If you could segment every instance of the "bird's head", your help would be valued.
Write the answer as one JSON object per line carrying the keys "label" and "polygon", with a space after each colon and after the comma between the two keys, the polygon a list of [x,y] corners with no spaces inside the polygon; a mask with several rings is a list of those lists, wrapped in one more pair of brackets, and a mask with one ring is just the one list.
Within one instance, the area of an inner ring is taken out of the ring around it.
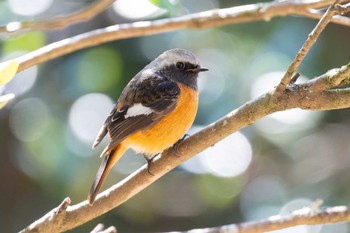
{"label": "bird's head", "polygon": [[192,88],[197,89],[197,78],[199,72],[207,71],[208,69],[201,67],[199,60],[192,52],[182,49],[177,48],[166,51],[158,57],[152,62],[155,69],[154,71],[173,80],[173,81],[182,83]]}

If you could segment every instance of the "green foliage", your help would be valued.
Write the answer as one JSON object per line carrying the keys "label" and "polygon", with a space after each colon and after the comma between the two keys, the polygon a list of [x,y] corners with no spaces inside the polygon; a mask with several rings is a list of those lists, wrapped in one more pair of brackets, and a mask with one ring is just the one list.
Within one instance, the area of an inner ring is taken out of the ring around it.
{"label": "green foliage", "polygon": [[31,32],[18,36],[13,37],[6,39],[3,43],[3,50],[5,54],[8,54],[17,51],[32,51],[41,47],[45,45],[46,43],[46,37],[44,33],[42,32]]}

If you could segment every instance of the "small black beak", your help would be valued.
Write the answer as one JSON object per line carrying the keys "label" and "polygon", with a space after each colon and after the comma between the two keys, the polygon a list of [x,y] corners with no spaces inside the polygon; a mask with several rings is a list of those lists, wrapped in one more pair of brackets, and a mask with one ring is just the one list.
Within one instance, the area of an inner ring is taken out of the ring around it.
{"label": "small black beak", "polygon": [[197,73],[207,71],[210,69],[204,68],[197,66],[197,67],[190,69],[188,69],[185,71]]}

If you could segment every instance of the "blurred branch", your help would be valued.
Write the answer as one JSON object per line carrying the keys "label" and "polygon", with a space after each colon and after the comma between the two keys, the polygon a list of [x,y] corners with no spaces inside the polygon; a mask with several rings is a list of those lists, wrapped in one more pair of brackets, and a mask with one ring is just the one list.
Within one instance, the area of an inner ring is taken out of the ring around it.
{"label": "blurred branch", "polygon": [[305,42],[299,51],[283,77],[279,84],[276,88],[276,91],[281,91],[285,89],[291,81],[292,77],[313,45],[317,40],[319,36],[331,20],[333,16],[338,15],[336,14],[341,14],[340,10],[343,10],[343,8],[338,8],[338,6],[341,1],[342,0],[335,0],[333,4],[329,7],[314,29],[308,36]]}
{"label": "blurred branch", "polygon": [[[91,31],[50,44],[20,57],[17,60],[20,64],[18,72],[38,64],[78,50],[115,40],[157,34],[182,29],[202,29],[221,26],[229,24],[242,23],[256,21],[268,21],[272,18],[280,16],[295,15],[300,15],[305,16],[305,12],[311,10],[329,6],[334,1],[330,0],[319,1],[315,0],[307,0],[303,1],[276,1],[268,3],[260,3],[222,9],[218,9],[172,18],[115,25],[104,28]],[[342,20],[346,17],[336,18],[334,22],[344,24],[342,25],[350,26],[349,20]]]}
{"label": "blurred branch", "polygon": [[[344,80],[350,79],[350,63],[338,69],[331,71],[314,79],[302,84],[294,84],[281,92],[272,91],[265,94],[260,97],[245,104],[199,132],[191,136],[178,145],[177,150],[178,157],[173,155],[171,149],[167,150],[152,163],[152,176],[148,173],[146,165],[135,172],[119,183],[99,194],[93,206],[86,201],[80,203],[66,208],[61,211],[56,211],[56,208],[37,221],[25,228],[22,232],[60,232],[68,230],[80,225],[120,205],[180,164],[235,132],[274,112],[295,108],[314,110],[327,110],[345,108],[350,107],[350,89],[333,89],[339,87]],[[342,217],[339,221],[344,221],[349,220],[350,216],[337,214]]]}
{"label": "blurred branch", "polygon": [[96,0],[90,5],[84,9],[74,12],[70,15],[68,15],[49,20],[36,21],[24,22],[13,22],[9,23],[5,26],[0,26],[0,33],[7,34],[18,34],[27,32],[31,31],[50,30],[58,28],[62,28],[72,24],[88,20],[93,17],[100,13],[114,3],[117,0]]}
{"label": "blurred branch", "polygon": [[117,229],[113,226],[112,226],[108,228],[104,229],[104,225],[100,223],[89,233],[117,233]]}
{"label": "blurred branch", "polygon": [[311,208],[304,208],[299,210],[293,211],[290,215],[282,216],[280,215],[272,216],[267,219],[259,221],[254,221],[236,224],[233,224],[210,228],[196,229],[188,231],[178,232],[171,232],[174,233],[189,233],[194,232],[198,233],[202,232],[209,233],[225,233],[229,232],[240,233],[250,233],[267,232],[296,226],[301,225],[314,225],[334,223],[342,222],[346,221],[350,221],[350,209],[345,206],[337,206],[335,207],[331,207],[320,210],[319,209],[315,210]]}
{"label": "blurred branch", "polygon": [[[311,10],[307,10],[300,12],[299,11],[299,15],[301,15],[309,18],[316,19],[320,19],[323,17],[324,13],[323,11],[319,10],[309,9]],[[332,18],[331,22],[342,25],[346,26],[350,26],[350,18],[343,16],[342,16],[337,15]]]}

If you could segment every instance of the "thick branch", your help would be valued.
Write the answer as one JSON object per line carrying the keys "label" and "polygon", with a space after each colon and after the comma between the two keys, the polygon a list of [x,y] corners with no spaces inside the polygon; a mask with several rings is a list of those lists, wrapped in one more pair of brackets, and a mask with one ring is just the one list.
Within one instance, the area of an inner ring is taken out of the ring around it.
{"label": "thick branch", "polygon": [[50,30],[58,28],[62,28],[72,24],[88,20],[93,17],[100,13],[114,3],[117,0],[97,0],[86,8],[73,13],[70,15],[64,16],[49,20],[36,21],[26,22],[12,22],[6,25],[0,27],[0,33],[9,34],[16,34],[23,33],[31,31]]}
{"label": "thick branch", "polygon": [[310,208],[304,208],[293,212],[289,215],[283,216],[278,215],[276,216],[272,216],[267,219],[259,221],[253,221],[244,223],[236,224],[232,224],[223,226],[201,229],[196,229],[188,231],[180,232],[172,232],[175,233],[190,233],[194,232],[217,233],[259,233],[272,231],[286,228],[301,225],[315,225],[331,223],[335,223],[347,221],[350,221],[350,211],[349,207],[343,206],[335,206],[337,207],[332,207],[321,210],[314,210]]}
{"label": "thick branch", "polygon": [[[291,88],[285,90],[283,93],[269,92],[257,99],[249,102],[237,109],[233,111],[221,119],[185,140],[177,147],[178,158],[171,153],[171,149],[164,152],[152,165],[152,172],[154,175],[149,174],[145,165],[124,180],[98,195],[94,205],[90,206],[87,201],[71,206],[59,212],[53,210],[43,217],[23,230],[23,232],[59,232],[68,230],[80,225],[118,206],[139,192],[165,174],[174,168],[190,158],[235,132],[274,112],[298,107],[311,110],[323,110],[336,109],[350,107],[350,89],[331,90],[316,88],[320,91],[312,91],[313,86],[322,82],[330,83],[340,83],[344,80],[350,78],[350,64],[330,73],[325,74],[304,84],[295,85]],[[322,85],[326,88],[329,85]]]}
{"label": "thick branch", "polygon": [[261,3],[207,11],[174,18],[155,20],[116,25],[105,28],[95,30],[85,33],[60,41],[51,44],[22,56],[17,59],[20,64],[18,71],[19,72],[32,66],[84,48],[90,47],[115,40],[157,34],[182,29],[200,29],[220,26],[228,24],[240,23],[263,20],[267,21],[274,17],[290,15],[302,15],[305,10],[327,6],[334,1],[329,0],[320,1],[308,0],[310,1],[276,1],[269,3]]}

